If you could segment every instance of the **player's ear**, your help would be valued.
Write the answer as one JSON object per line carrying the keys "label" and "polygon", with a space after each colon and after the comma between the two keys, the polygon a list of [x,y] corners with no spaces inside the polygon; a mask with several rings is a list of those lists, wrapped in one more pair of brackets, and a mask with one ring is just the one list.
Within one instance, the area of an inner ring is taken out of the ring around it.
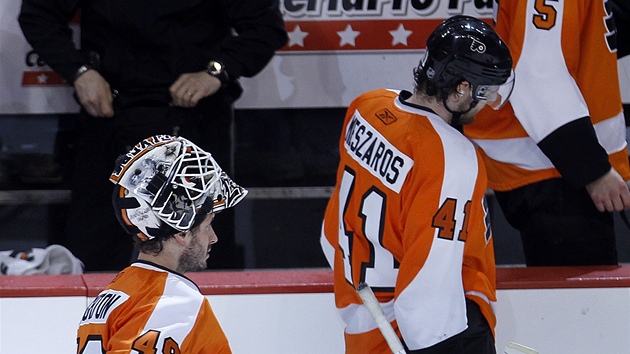
{"label": "player's ear", "polygon": [[462,81],[464,82],[459,83],[456,88],[456,92],[453,94],[457,96],[462,97],[465,95],[465,90],[470,88],[470,84],[466,81]]}
{"label": "player's ear", "polygon": [[186,239],[187,233],[182,231],[183,232],[179,232],[173,235],[173,238],[177,243],[181,245],[185,245],[187,240]]}

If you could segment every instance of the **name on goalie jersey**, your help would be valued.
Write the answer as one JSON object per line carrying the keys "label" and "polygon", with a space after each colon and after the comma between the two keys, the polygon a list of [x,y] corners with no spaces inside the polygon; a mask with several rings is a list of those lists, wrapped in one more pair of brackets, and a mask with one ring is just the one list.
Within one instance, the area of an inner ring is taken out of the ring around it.
{"label": "name on goalie jersey", "polygon": [[90,304],[85,311],[80,324],[81,325],[88,323],[105,323],[109,315],[116,308],[125,302],[130,297],[123,292],[112,290],[106,290],[98,295]]}
{"label": "name on goalie jersey", "polygon": [[356,110],[346,129],[344,142],[344,146],[350,156],[373,175],[377,178],[387,187],[398,194],[408,173],[413,165],[413,160],[399,150],[384,137],[359,114]]}

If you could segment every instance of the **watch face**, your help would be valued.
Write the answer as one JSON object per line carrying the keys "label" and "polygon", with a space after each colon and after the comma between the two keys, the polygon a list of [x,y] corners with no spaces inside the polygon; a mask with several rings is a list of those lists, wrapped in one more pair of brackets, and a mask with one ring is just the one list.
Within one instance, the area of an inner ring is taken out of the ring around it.
{"label": "watch face", "polygon": [[220,73],[223,69],[223,67],[221,63],[214,61],[213,60],[210,64],[211,69],[213,72]]}
{"label": "watch face", "polygon": [[208,64],[207,72],[211,75],[219,79],[222,83],[222,84],[226,84],[229,80],[229,76],[223,64],[217,61],[212,60]]}

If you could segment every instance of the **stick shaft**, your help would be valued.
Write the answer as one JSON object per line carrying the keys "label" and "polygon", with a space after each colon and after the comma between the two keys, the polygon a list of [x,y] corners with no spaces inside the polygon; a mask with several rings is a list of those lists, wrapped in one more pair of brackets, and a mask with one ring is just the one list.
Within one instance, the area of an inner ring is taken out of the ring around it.
{"label": "stick shaft", "polygon": [[356,290],[364,304],[376,322],[379,329],[383,335],[388,345],[394,354],[406,354],[403,346],[395,331],[386,317],[377,299],[369,286],[365,283],[362,283],[357,286]]}
{"label": "stick shaft", "polygon": [[539,352],[533,349],[517,343],[511,342],[506,346],[504,350],[504,354],[516,354],[520,353],[529,354],[538,354]]}

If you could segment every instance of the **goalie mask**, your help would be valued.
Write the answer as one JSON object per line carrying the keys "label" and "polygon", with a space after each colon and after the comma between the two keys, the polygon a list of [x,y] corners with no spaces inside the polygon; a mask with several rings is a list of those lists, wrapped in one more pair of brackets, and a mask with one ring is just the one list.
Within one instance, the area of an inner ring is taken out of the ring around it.
{"label": "goalie mask", "polygon": [[142,241],[157,237],[167,237],[178,232],[187,231],[203,220],[206,214],[213,213],[232,207],[239,203],[249,192],[232,181],[216,162],[210,154],[204,151],[185,138],[166,135],[160,135],[148,138],[137,144],[126,154],[119,157],[116,163],[116,168],[109,178],[116,186],[113,197],[114,208],[119,221],[129,234],[137,235]]}

